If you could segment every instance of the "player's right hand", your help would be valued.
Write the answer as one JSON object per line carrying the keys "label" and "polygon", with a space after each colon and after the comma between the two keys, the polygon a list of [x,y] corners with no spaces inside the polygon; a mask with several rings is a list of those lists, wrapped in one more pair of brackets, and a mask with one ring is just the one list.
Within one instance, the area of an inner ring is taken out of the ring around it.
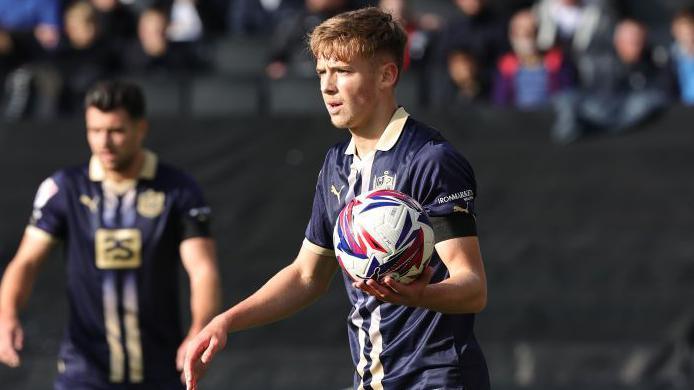
{"label": "player's right hand", "polygon": [[11,367],[18,367],[21,361],[18,353],[23,347],[24,334],[19,320],[15,317],[11,317],[9,318],[0,316],[0,362]]}
{"label": "player's right hand", "polygon": [[218,351],[222,350],[225,346],[227,341],[227,330],[222,317],[218,315],[208,323],[199,334],[189,341],[186,350],[183,366],[187,390],[197,390],[199,380],[206,371],[209,364]]}

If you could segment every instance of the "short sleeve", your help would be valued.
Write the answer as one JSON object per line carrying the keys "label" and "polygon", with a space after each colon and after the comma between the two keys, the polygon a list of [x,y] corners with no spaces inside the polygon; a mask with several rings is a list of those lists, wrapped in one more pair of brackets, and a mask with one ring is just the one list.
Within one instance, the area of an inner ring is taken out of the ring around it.
{"label": "short sleeve", "polygon": [[414,159],[411,169],[412,184],[411,193],[421,203],[431,220],[434,230],[436,243],[452,238],[477,235],[475,212],[476,183],[473,171],[467,160],[448,143],[443,141],[433,141],[423,147]]}
{"label": "short sleeve", "polygon": [[315,253],[322,255],[334,255],[332,233],[332,225],[329,219],[323,195],[324,195],[323,176],[322,170],[319,175],[314,197],[311,216],[305,234],[305,239],[303,245]]}
{"label": "short sleeve", "polygon": [[66,206],[67,205],[65,184],[61,182],[63,178],[59,172],[44,180],[40,185],[36,193],[33,204],[33,210],[30,218],[29,225],[32,231],[44,233],[50,238],[57,239],[64,239],[66,232]]}
{"label": "short sleeve", "polygon": [[185,185],[180,188],[179,196],[177,200],[179,213],[179,228],[181,240],[196,237],[212,237],[210,225],[211,221],[211,208],[204,198],[202,191],[196,182],[191,178],[186,178]]}

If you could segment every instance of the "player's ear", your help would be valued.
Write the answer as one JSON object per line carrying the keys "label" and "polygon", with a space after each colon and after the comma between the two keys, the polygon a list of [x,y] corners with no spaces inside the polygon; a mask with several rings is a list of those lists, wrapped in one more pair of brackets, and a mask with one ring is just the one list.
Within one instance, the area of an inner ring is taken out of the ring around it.
{"label": "player's ear", "polygon": [[383,63],[381,67],[381,78],[380,83],[382,87],[387,88],[394,87],[398,79],[399,72],[398,68],[395,63],[391,61],[386,61],[388,62]]}
{"label": "player's ear", "polygon": [[137,132],[140,138],[143,139],[145,138],[149,131],[149,123],[146,119],[142,118],[144,119],[138,119],[136,123],[136,126]]}

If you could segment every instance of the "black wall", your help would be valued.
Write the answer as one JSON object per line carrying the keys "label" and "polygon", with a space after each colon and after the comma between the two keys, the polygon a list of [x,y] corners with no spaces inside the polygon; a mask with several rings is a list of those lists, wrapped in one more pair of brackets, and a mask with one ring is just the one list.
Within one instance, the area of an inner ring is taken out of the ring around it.
{"label": "black wall", "polygon": [[[549,113],[516,113],[483,109],[445,116],[423,113],[418,116],[439,128],[471,161],[478,179],[478,221],[489,286],[489,306],[477,319],[477,334],[487,354],[495,388],[584,386],[611,389],[637,381],[635,363],[669,338],[671,325],[685,313],[694,294],[694,247],[691,243],[694,204],[692,111],[679,108],[628,136],[593,138],[564,148],[550,144],[546,133],[552,119]],[[159,119],[153,122],[148,145],[164,159],[185,168],[199,180],[213,207],[226,306],[250,294],[297,253],[309,214],[316,176],[328,146],[347,137],[345,132],[333,129],[325,116],[312,117],[228,118],[201,120]],[[329,294],[305,312],[283,322],[230,337],[229,344],[208,373],[208,388],[262,389],[338,389],[351,385],[351,369],[344,321],[349,309],[341,281],[337,277]],[[0,124],[0,264],[4,267],[16,248],[38,184],[60,166],[84,162],[88,157],[82,122]],[[21,369],[0,368],[0,383],[14,389],[49,388],[66,311],[62,260],[58,252],[45,265],[23,318],[26,334],[25,360]]]}

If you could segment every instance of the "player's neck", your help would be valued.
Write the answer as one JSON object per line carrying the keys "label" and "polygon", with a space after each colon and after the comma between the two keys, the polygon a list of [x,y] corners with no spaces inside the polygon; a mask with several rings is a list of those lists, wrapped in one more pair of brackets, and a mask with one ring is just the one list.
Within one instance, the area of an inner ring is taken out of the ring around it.
{"label": "player's neck", "polygon": [[118,170],[110,169],[105,169],[105,178],[110,181],[115,182],[122,182],[130,180],[134,180],[138,178],[143,167],[145,159],[145,155],[144,151],[140,150],[136,154],[130,164],[122,169]]}
{"label": "player's neck", "polygon": [[355,144],[357,155],[362,158],[373,153],[383,133],[390,122],[394,113],[397,109],[397,103],[392,99],[388,104],[384,104],[382,108],[375,110],[374,115],[364,125],[357,128],[349,128]]}

